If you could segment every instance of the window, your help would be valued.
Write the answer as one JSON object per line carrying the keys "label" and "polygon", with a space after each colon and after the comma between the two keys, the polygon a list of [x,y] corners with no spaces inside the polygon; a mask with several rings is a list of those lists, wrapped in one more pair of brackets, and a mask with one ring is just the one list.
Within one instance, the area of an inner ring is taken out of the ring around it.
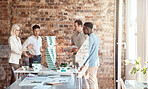
{"label": "window", "polygon": [[127,45],[126,54],[126,59],[133,61],[136,59],[137,59],[137,1],[135,0],[127,0],[126,16],[126,41]]}
{"label": "window", "polygon": [[148,9],[148,0],[125,0],[127,1],[126,14],[126,43],[127,47],[126,52],[126,59],[130,59],[128,60],[133,61],[137,60],[138,57],[141,57],[142,58],[141,63],[142,67],[143,67],[147,66],[145,64],[147,60],[148,62],[148,11],[147,13]]}

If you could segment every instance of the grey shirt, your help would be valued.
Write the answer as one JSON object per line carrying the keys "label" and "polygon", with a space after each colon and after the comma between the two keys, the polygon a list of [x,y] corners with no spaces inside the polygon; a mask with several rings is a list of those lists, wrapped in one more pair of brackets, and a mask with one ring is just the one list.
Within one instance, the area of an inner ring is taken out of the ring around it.
{"label": "grey shirt", "polygon": [[87,36],[83,33],[83,31],[79,33],[75,31],[74,31],[71,38],[73,40],[71,40],[74,44],[74,45],[78,47],[79,50],[80,48],[84,42]]}

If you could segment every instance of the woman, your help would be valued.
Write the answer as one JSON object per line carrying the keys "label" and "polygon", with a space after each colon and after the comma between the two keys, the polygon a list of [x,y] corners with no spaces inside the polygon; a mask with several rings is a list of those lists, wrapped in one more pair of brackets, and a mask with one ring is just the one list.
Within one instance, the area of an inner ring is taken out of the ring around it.
{"label": "woman", "polygon": [[33,47],[33,45],[31,44],[25,49],[22,49],[22,46],[20,38],[18,36],[20,32],[20,27],[16,24],[14,24],[11,29],[11,36],[10,36],[8,41],[9,43],[9,45],[11,49],[10,53],[12,54],[10,54],[9,63],[12,69],[12,75],[10,84],[11,84],[16,80],[14,76],[13,70],[15,70],[19,68],[20,66],[20,61],[22,53],[23,50],[25,50],[29,49]]}

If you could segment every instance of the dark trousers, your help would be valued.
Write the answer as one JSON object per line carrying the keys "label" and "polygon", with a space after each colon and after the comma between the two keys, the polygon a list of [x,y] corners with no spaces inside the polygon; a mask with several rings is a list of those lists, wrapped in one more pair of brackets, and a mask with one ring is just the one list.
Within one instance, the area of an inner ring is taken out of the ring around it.
{"label": "dark trousers", "polygon": [[36,56],[29,58],[29,67],[32,67],[32,63],[41,63],[41,59],[42,59],[40,55],[38,56]]}

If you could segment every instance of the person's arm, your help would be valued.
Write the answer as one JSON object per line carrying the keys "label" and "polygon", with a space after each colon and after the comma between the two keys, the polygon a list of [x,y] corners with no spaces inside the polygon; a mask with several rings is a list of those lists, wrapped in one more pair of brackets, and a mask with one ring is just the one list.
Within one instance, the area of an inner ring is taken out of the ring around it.
{"label": "person's arm", "polygon": [[66,51],[70,52],[74,51],[72,49],[75,47],[72,37],[71,38],[71,42],[70,47],[67,48]]}
{"label": "person's arm", "polygon": [[[69,51],[73,52],[74,56],[78,51],[78,49],[74,43],[73,39],[71,39],[71,46],[73,46],[71,50]],[[74,46],[75,46],[75,47],[74,48]]]}
{"label": "person's arm", "polygon": [[[42,56],[43,49],[42,42],[42,38],[40,36],[40,41],[41,39],[40,44],[40,50]],[[44,43],[46,44],[48,43]],[[48,46],[49,45],[47,45],[47,46]]]}
{"label": "person's arm", "polygon": [[28,49],[28,47],[30,43],[29,37],[23,44],[23,48],[22,46],[23,50],[23,51],[27,51]]}
{"label": "person's arm", "polygon": [[29,55],[25,52],[27,51],[23,51],[23,54],[27,57],[33,57],[33,55],[29,54]]}
{"label": "person's arm", "polygon": [[43,52],[43,48],[41,46],[40,48],[41,54]]}
{"label": "person's arm", "polygon": [[74,45],[75,45],[72,37],[71,39],[71,46]]}
{"label": "person's arm", "polygon": [[32,55],[30,53],[29,55],[25,52],[28,50],[32,48],[33,48],[33,44],[31,44],[29,38],[24,42],[23,47],[23,54],[27,57],[32,57]]}
{"label": "person's arm", "polygon": [[89,55],[85,62],[84,62],[83,66],[85,66],[85,65],[90,58],[92,54],[93,50],[93,47],[94,43],[93,39],[89,39]]}
{"label": "person's arm", "polygon": [[33,48],[33,46],[35,45],[31,44],[29,45],[28,45],[26,49],[28,50]]}
{"label": "person's arm", "polygon": [[11,52],[21,55],[22,54],[22,50],[19,50],[16,46],[18,45],[15,45],[15,40],[11,37],[10,36],[8,43],[9,41],[10,49],[11,47]]}
{"label": "person's arm", "polygon": [[100,39],[98,37],[98,51],[99,49],[100,43]]}

